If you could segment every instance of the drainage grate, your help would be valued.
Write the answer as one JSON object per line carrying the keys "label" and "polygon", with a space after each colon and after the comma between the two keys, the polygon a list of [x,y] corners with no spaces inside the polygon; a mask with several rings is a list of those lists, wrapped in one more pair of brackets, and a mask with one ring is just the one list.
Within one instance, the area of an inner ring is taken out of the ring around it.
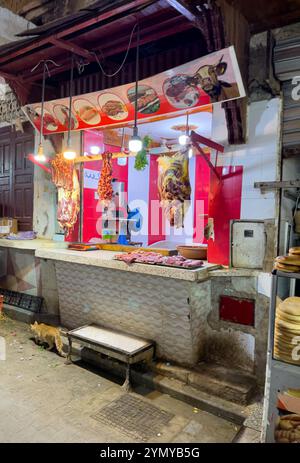
{"label": "drainage grate", "polygon": [[91,417],[94,419],[119,430],[129,436],[139,440],[146,441],[157,435],[163,427],[167,425],[174,415],[146,402],[146,401],[131,394],[125,394],[104,407]]}

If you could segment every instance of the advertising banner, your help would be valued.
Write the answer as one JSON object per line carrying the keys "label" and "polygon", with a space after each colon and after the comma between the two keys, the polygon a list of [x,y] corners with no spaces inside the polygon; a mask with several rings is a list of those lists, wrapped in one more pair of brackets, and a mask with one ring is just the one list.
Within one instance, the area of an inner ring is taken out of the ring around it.
{"label": "advertising banner", "polygon": [[[172,69],[139,81],[138,90],[138,119],[146,121],[161,116],[181,114],[198,107],[244,97],[245,92],[235,54],[234,47],[229,47]],[[130,124],[134,119],[135,97],[135,82],[120,86],[74,97],[72,107],[71,130],[81,130],[95,128],[119,126]],[[69,109],[69,98],[63,98],[45,103],[43,135],[68,131]],[[41,103],[23,106],[23,110],[37,130],[41,130]]]}

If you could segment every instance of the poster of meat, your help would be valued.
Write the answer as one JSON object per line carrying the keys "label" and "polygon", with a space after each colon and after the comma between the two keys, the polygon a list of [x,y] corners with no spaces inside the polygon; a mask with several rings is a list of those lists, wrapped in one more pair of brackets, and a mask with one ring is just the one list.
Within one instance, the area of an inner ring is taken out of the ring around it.
{"label": "poster of meat", "polygon": [[[138,119],[149,120],[158,116],[184,113],[188,110],[207,105],[244,97],[245,93],[235,53],[234,47],[229,47],[206,56],[140,81],[138,87]],[[133,121],[134,117],[135,97],[135,83],[128,84],[79,96],[74,96],[72,108],[71,130],[80,130],[90,128],[124,125]],[[68,98],[45,102],[45,108],[43,134],[48,134],[68,131]],[[41,127],[41,103],[26,105],[22,108],[26,115],[39,131]]]}

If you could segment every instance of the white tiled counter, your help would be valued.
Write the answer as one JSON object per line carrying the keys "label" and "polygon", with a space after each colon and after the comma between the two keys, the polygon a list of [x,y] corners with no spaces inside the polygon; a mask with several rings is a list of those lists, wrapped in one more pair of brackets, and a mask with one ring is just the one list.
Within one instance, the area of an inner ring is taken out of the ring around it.
{"label": "white tiled counter", "polygon": [[116,253],[107,251],[92,251],[84,252],[65,250],[40,249],[35,252],[39,258],[55,261],[61,323],[68,328],[74,328],[89,323],[94,323],[156,341],[157,356],[184,364],[195,364],[203,354],[207,318],[210,307],[209,270],[219,266],[208,264],[198,270],[191,270],[141,264],[129,264],[113,259]]}
{"label": "white tiled counter", "polygon": [[[263,379],[265,364],[266,329],[268,317],[268,283],[270,276],[257,270],[245,269],[228,269],[208,264],[196,270],[171,268],[154,265],[136,264],[128,264],[114,259],[116,253],[107,251],[92,251],[82,252],[63,249],[44,249],[36,249],[36,256],[46,263],[52,262],[55,267],[61,323],[69,329],[92,323],[147,338],[156,342],[158,357],[181,365],[195,365],[202,359],[225,364],[253,372]],[[255,306],[255,326],[246,326],[225,321],[220,318],[219,307],[221,294],[244,299],[253,299]]]}

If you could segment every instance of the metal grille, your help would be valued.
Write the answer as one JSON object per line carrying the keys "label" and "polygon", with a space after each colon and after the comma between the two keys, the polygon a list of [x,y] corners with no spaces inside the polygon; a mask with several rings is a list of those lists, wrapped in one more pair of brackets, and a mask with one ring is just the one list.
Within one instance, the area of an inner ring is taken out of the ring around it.
{"label": "metal grille", "polygon": [[134,438],[142,441],[146,441],[156,436],[161,431],[163,427],[167,425],[174,415],[159,408],[132,394],[125,394],[104,407],[94,415],[91,416],[96,420],[117,429],[127,435]]}
{"label": "metal grille", "polygon": [[[298,98],[298,92],[296,88],[297,83],[299,86],[299,80],[297,79],[296,83],[292,84],[292,78],[300,76],[300,36],[289,39],[278,41],[274,50],[274,59],[275,73],[278,79],[283,82],[283,137],[283,148],[290,149],[296,147],[299,151],[300,123],[300,101]],[[293,89],[296,90],[296,96],[293,97]]]}
{"label": "metal grille", "polygon": [[0,121],[1,123],[5,122],[10,123],[15,123],[18,118],[21,121],[25,121],[26,118],[18,103],[16,98],[12,91],[6,91],[4,96],[0,97]]}
{"label": "metal grille", "polygon": [[0,288],[0,294],[4,296],[4,303],[9,305],[18,307],[28,311],[36,313],[40,312],[44,298],[36,296],[13,291]]}

